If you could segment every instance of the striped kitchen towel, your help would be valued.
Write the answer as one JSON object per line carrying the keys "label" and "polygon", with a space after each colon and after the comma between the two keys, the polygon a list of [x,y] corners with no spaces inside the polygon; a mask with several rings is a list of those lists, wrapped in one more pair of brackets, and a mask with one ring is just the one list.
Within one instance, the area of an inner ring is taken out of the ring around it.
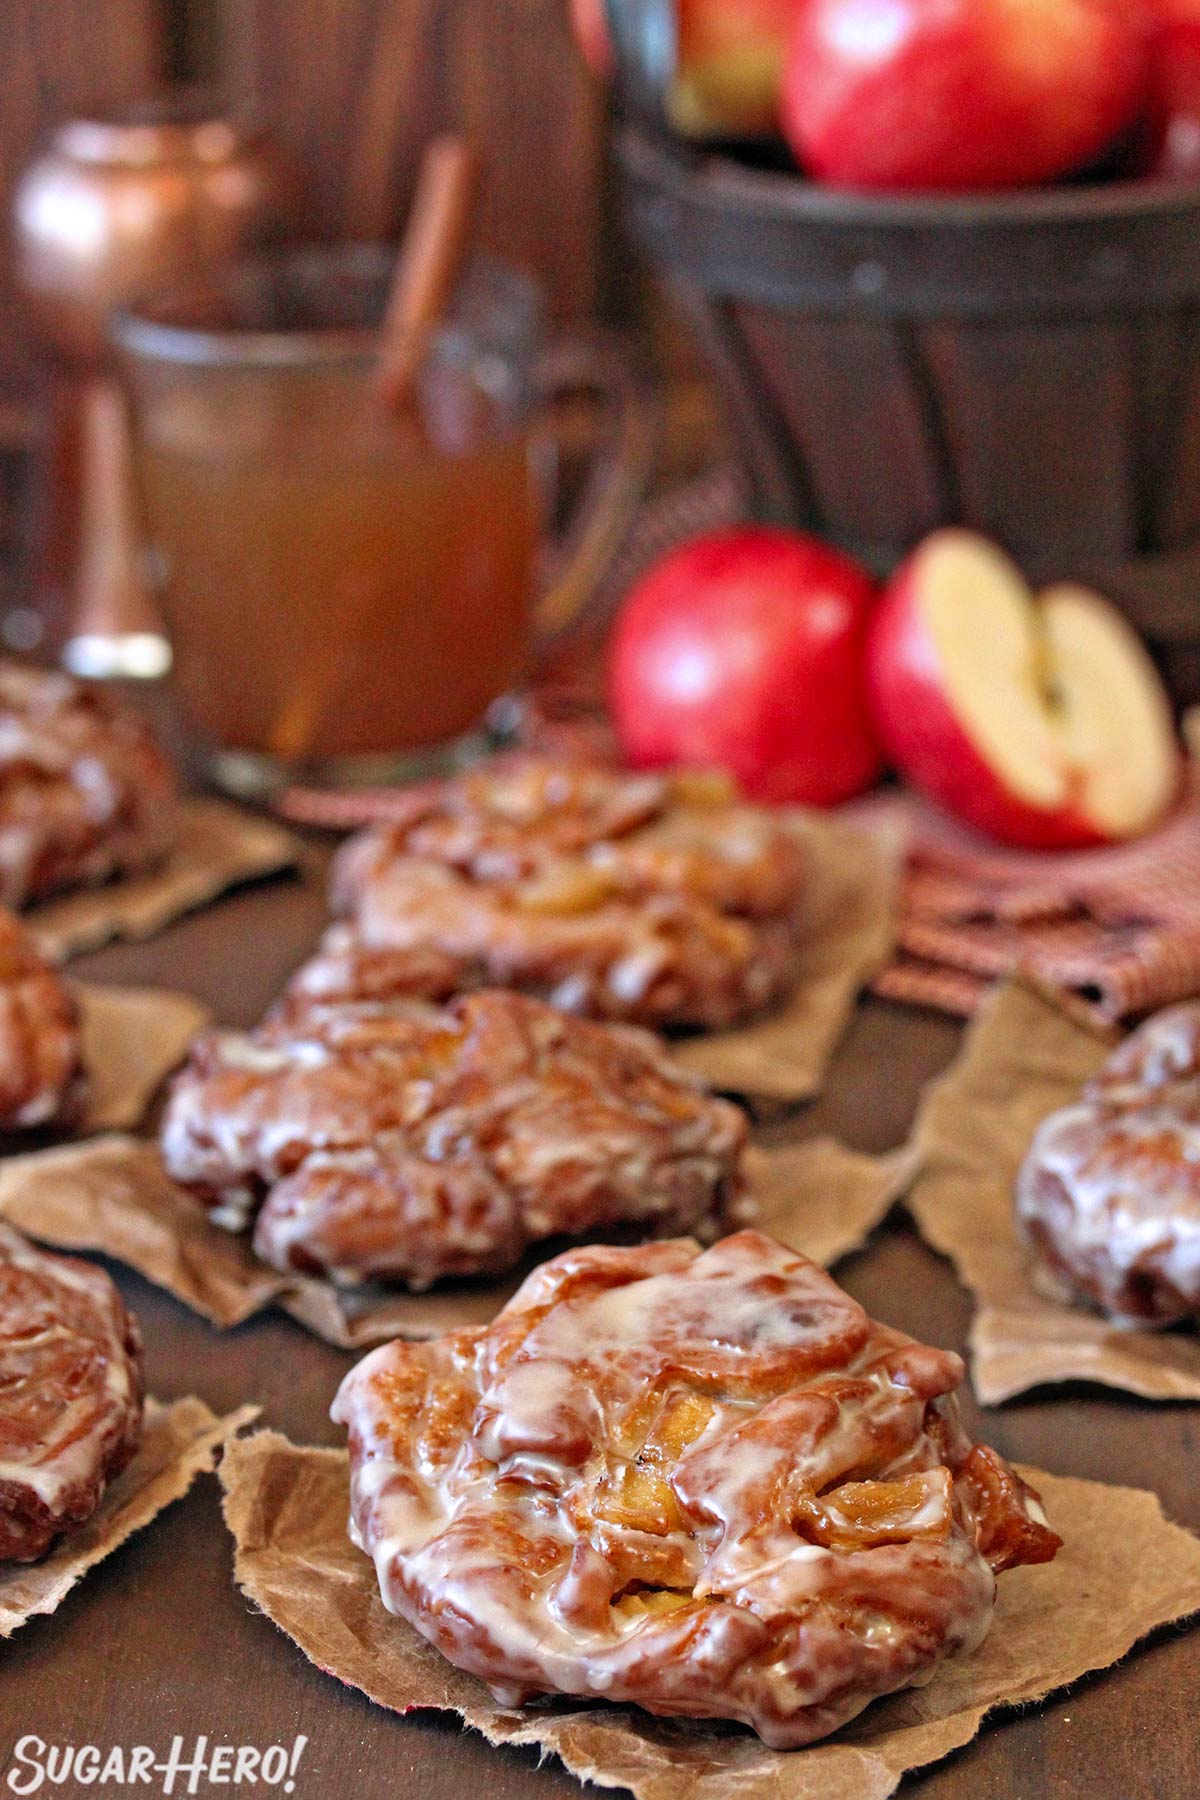
{"label": "striped kitchen towel", "polygon": [[1194,772],[1178,808],[1160,828],[1133,843],[1097,850],[1066,853],[1026,852],[988,845],[911,796],[897,793],[880,796],[859,809],[868,818],[901,816],[911,835],[895,960],[876,978],[875,991],[887,997],[968,1015],[997,978],[1018,968],[1078,994],[1103,1018],[1114,1020],[1142,1013],[1200,993],[1200,776]]}

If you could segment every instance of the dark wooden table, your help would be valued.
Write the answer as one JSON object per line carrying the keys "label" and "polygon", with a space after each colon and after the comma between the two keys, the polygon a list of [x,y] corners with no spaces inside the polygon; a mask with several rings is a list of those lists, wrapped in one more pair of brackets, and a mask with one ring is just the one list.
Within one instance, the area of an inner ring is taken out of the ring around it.
{"label": "dark wooden table", "polygon": [[[439,1716],[393,1717],[321,1673],[235,1589],[216,1482],[204,1477],[189,1495],[87,1577],[53,1617],[33,1621],[0,1649],[0,1772],[17,1738],[33,1732],[48,1743],[169,1747],[172,1736],[262,1747],[308,1735],[295,1792],[298,1800],[436,1800],[484,1790],[496,1800],[542,1800],[581,1791],[557,1763],[539,1768],[534,1753],[493,1748]],[[1165,1800],[1200,1794],[1200,1637],[1166,1631],[1127,1661],[1046,1705],[991,1724],[973,1745],[906,1785],[930,1800],[1042,1800],[1043,1795],[1099,1800]],[[151,1387],[163,1399],[195,1392],[220,1411],[250,1399],[262,1404],[265,1420],[301,1441],[338,1442],[326,1410],[350,1357],[325,1346],[282,1317],[269,1316],[222,1335],[135,1276],[115,1271],[143,1324]],[[251,1023],[316,936],[323,915],[318,853],[314,849],[303,881],[260,886],[179,924],[148,946],[111,948],[76,965],[90,977],[175,984],[203,996],[227,1022]],[[989,1439],[1011,1456],[1063,1473],[1155,1489],[1172,1517],[1200,1530],[1196,1408],[1143,1405],[1094,1390],[1056,1390],[976,1417]],[[775,1133],[834,1132],[855,1146],[877,1152],[904,1139],[922,1083],[951,1060],[959,1034],[949,1021],[879,1004],[866,1004],[844,1043],[823,1100]],[[962,1348],[970,1306],[948,1269],[899,1221],[838,1271],[846,1286],[878,1317],[936,1343]],[[45,1786],[42,1794],[123,1791]],[[200,1793],[275,1792],[201,1785]]]}

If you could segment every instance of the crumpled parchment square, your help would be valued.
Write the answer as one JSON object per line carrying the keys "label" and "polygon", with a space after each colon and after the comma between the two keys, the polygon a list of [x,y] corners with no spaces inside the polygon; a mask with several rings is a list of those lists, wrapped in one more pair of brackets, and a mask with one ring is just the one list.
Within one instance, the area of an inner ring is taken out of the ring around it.
{"label": "crumpled parchment square", "polygon": [[894,948],[900,885],[904,868],[905,839],[899,828],[866,828],[816,813],[795,813],[791,823],[809,851],[809,878],[803,902],[802,932],[795,987],[781,1006],[763,1017],[725,1031],[697,1034],[673,1042],[675,1059],[711,1088],[773,1102],[794,1103],[810,1099],[821,1090],[834,1050],[852,1017],[859,993],[888,961]]}
{"label": "crumpled parchment square", "polygon": [[973,1383],[981,1403],[996,1404],[1043,1383],[1085,1379],[1154,1400],[1200,1400],[1200,1338],[1194,1330],[1134,1331],[1117,1328],[1097,1311],[1048,1296],[1034,1283],[1034,1257],[1017,1234],[1013,1197],[1017,1173],[1037,1127],[1048,1114],[1072,1103],[1112,1050],[1115,1036],[1067,998],[1024,979],[1013,979],[993,992],[968,1030],[958,1059],[925,1092],[912,1142],[916,1172],[905,1200],[925,1240],[949,1259],[979,1305],[970,1333]]}
{"label": "crumpled parchment square", "polygon": [[250,1405],[219,1419],[200,1399],[190,1396],[168,1405],[147,1398],[143,1439],[132,1461],[107,1489],[96,1512],[82,1527],[62,1537],[40,1561],[30,1564],[0,1564],[0,1638],[8,1637],[32,1616],[54,1612],[81,1577],[188,1490],[198,1474],[212,1470],[223,1446],[258,1415],[259,1408]]}
{"label": "crumpled parchment square", "polygon": [[52,961],[63,961],[117,939],[140,941],[155,935],[173,921],[205,905],[233,887],[290,869],[297,861],[300,849],[294,836],[275,823],[218,800],[188,797],[179,804],[179,829],[171,851],[161,864],[145,872],[121,876],[96,887],[82,888],[35,905],[22,915],[39,946]]}
{"label": "crumpled parchment square", "polygon": [[992,1630],[976,1653],[944,1662],[928,1685],[877,1702],[830,1740],[793,1752],[772,1751],[747,1730],[695,1721],[660,1720],[629,1708],[560,1700],[517,1709],[499,1706],[481,1683],[451,1666],[408,1625],[382,1607],[371,1563],[347,1540],[348,1460],[345,1451],[297,1447],[276,1432],[261,1431],[230,1445],[221,1466],[225,1516],[235,1541],[235,1575],[241,1589],[318,1667],[397,1712],[428,1708],[453,1711],[492,1742],[536,1745],[553,1752],[582,1780],[630,1789],[639,1800],[884,1800],[908,1770],[933,1762],[970,1741],[991,1709],[1035,1701],[1093,1670],[1110,1666],[1153,1628],[1200,1611],[1200,1540],[1164,1519],[1155,1495],[1025,1470],[1066,1541],[1054,1563],[1004,1573]]}

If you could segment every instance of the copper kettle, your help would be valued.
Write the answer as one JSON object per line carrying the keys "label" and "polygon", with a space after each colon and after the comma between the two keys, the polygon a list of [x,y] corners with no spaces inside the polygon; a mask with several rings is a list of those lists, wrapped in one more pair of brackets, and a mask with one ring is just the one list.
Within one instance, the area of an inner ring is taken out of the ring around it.
{"label": "copper kettle", "polygon": [[60,651],[78,672],[99,675],[160,673],[168,659],[138,552],[131,453],[124,399],[110,365],[106,326],[113,309],[153,290],[188,282],[282,232],[294,189],[286,164],[261,134],[226,117],[206,95],[191,93],[116,113],[77,118],[60,126],[20,177],[13,200],[16,268],[47,363],[40,459],[23,607],[0,625],[12,648]]}

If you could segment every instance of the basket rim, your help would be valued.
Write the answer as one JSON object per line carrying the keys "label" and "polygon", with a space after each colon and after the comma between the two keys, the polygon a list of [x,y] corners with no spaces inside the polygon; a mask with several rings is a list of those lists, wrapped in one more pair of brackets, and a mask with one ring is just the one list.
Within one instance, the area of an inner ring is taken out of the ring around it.
{"label": "basket rim", "polygon": [[720,149],[685,144],[627,122],[620,132],[621,155],[630,172],[685,197],[785,221],[802,220],[875,229],[947,227],[974,230],[983,226],[1105,222],[1200,211],[1200,182],[1150,176],[1079,186],[1059,186],[961,194],[929,192],[898,194],[865,193],[830,187],[795,173],[751,168]]}

